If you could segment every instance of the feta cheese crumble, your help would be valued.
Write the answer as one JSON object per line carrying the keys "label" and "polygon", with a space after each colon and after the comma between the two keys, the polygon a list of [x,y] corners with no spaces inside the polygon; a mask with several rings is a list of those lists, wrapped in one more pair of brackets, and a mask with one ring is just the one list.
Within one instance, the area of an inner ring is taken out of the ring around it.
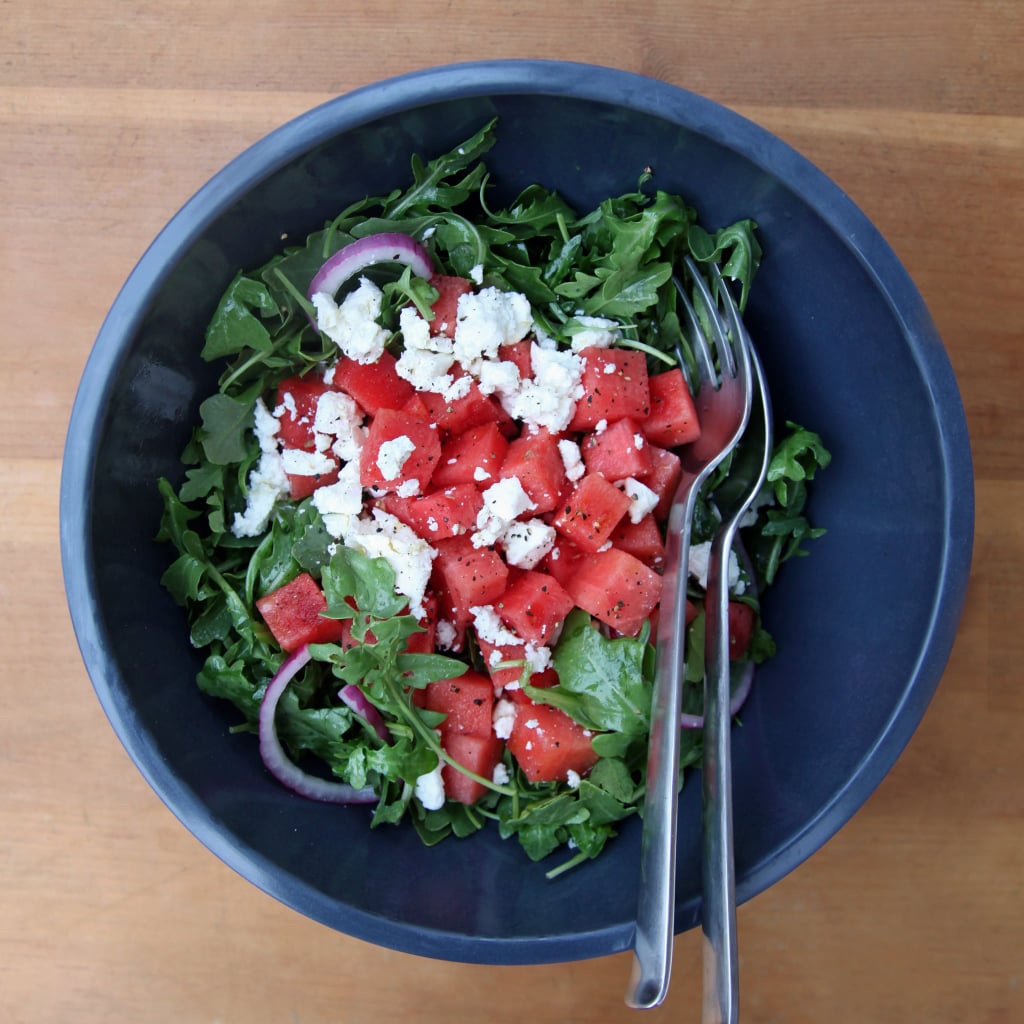
{"label": "feta cheese crumble", "polygon": [[381,443],[378,451],[377,464],[385,480],[392,481],[398,478],[404,465],[415,448],[414,442],[405,434]]}
{"label": "feta cheese crumble", "polygon": [[522,381],[518,389],[510,394],[500,396],[502,406],[509,415],[524,422],[528,428],[545,428],[555,434],[567,429],[575,411],[576,404],[583,396],[582,378],[584,361],[570,350],[544,347],[535,343],[531,347],[531,367],[533,376]]}
{"label": "feta cheese crumble", "polygon": [[[571,347],[573,351],[578,353],[587,348],[607,348],[616,344],[621,338],[620,326],[616,321],[605,318],[577,315],[569,324],[569,329],[573,331],[571,339]],[[580,329],[575,329],[575,325],[580,325]]]}
{"label": "feta cheese crumble", "polygon": [[496,701],[492,716],[492,724],[495,735],[499,738],[507,740],[511,735],[516,716],[516,705],[511,701],[505,698]]}
{"label": "feta cheese crumble", "polygon": [[442,773],[443,764],[439,761],[433,770],[417,777],[414,788],[414,795],[426,810],[440,810],[445,804],[445,791]]}
{"label": "feta cheese crumble", "polygon": [[307,451],[300,449],[284,449],[281,454],[281,460],[284,470],[287,474],[301,476],[314,476],[325,475],[332,472],[336,467],[336,463],[331,457],[320,451]]}
{"label": "feta cheese crumble", "polygon": [[[689,575],[697,579],[701,586],[706,588],[708,575],[711,541],[693,545],[689,548],[688,567]],[[727,572],[727,586],[731,593],[742,594],[746,586],[740,578],[739,564],[735,551],[730,551]]]}
{"label": "feta cheese crumble", "polygon": [[562,459],[567,479],[571,482],[577,482],[585,473],[585,468],[579,446],[576,442],[568,439],[558,440],[558,449]]}
{"label": "feta cheese crumble", "polygon": [[249,476],[245,511],[234,515],[231,531],[235,537],[256,537],[264,531],[273,512],[274,506],[279,499],[289,493],[289,483],[280,454],[275,450],[263,451],[258,462]]}
{"label": "feta cheese crumble", "polygon": [[340,537],[347,546],[359,551],[370,558],[383,558],[392,568],[396,576],[395,590],[409,599],[409,613],[418,618],[425,617],[424,598],[436,552],[409,527],[394,516],[375,507],[370,518],[339,517],[335,523],[324,521],[329,533],[335,525],[340,527]]}
{"label": "feta cheese crumble", "polygon": [[377,322],[382,310],[383,292],[366,277],[362,277],[357,288],[346,296],[339,306],[331,295],[320,291],[311,297],[317,314],[317,326],[320,331],[337,344],[345,356],[363,364],[375,363],[383,352],[389,335]]}
{"label": "feta cheese crumble", "polygon": [[327,446],[340,458],[344,460],[358,459],[364,443],[367,431],[363,424],[363,416],[356,402],[349,395],[336,391],[327,391],[318,400],[313,426],[319,450],[321,437],[327,439]]}
{"label": "feta cheese crumble", "polygon": [[483,360],[497,360],[500,346],[513,344],[525,338],[533,328],[533,317],[528,299],[520,293],[502,291],[493,287],[460,295],[457,307],[457,320],[454,339],[454,356],[470,374],[479,375]]}
{"label": "feta cheese crumble", "polygon": [[556,535],[555,529],[538,518],[513,522],[502,534],[501,540],[505,549],[506,561],[511,565],[525,569],[534,569],[554,546]]}
{"label": "feta cheese crumble", "polygon": [[631,501],[628,514],[631,522],[636,525],[656,508],[660,500],[658,494],[641,482],[633,478],[627,478],[615,483]]}
{"label": "feta cheese crumble", "polygon": [[487,547],[496,543],[516,519],[523,513],[535,509],[535,505],[524,490],[518,477],[511,476],[496,483],[483,492],[483,506],[478,514],[476,522],[477,531],[471,536],[474,547]]}

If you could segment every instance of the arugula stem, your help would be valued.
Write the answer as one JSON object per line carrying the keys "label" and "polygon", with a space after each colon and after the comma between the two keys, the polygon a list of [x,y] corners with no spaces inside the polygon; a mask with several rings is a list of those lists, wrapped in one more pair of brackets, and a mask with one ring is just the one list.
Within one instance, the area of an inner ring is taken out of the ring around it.
{"label": "arugula stem", "polygon": [[618,343],[619,347],[636,349],[671,366],[676,366],[677,362],[676,358],[670,354],[639,341],[639,340],[622,337]]}
{"label": "arugula stem", "polygon": [[311,302],[299,290],[286,275],[284,275],[278,267],[273,267],[274,274],[303,310],[311,319],[316,320],[316,312]]}
{"label": "arugula stem", "polygon": [[552,880],[556,878],[589,859],[589,855],[580,850],[576,855],[564,862],[560,865],[546,872],[545,876],[548,880]]}
{"label": "arugula stem", "polygon": [[416,713],[411,709],[390,674],[385,674],[383,680],[392,701],[406,722],[438,757],[442,761],[483,786],[502,795],[516,796],[515,788],[498,784],[468,769],[449,755],[443,748],[434,730],[426,726]]}

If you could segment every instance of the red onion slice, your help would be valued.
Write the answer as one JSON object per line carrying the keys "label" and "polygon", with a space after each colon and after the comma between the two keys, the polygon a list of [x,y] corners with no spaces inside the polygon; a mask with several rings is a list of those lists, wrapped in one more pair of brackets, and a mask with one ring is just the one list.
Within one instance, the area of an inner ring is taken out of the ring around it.
{"label": "red onion slice", "polygon": [[[739,684],[731,695],[729,710],[730,717],[737,714],[745,702],[751,690],[755,667],[753,661],[748,661],[744,668]],[[680,715],[680,725],[682,729],[701,729],[704,725],[704,717],[685,713]]]}
{"label": "red onion slice", "polygon": [[275,717],[278,703],[287,686],[297,673],[309,662],[311,657],[308,645],[302,645],[285,660],[266,689],[259,711],[259,749],[265,766],[277,780],[298,794],[314,800],[338,803],[371,803],[378,799],[372,788],[356,789],[344,783],[327,780],[308,774],[291,761],[284,750],[277,733]]}
{"label": "red onion slice", "polygon": [[375,731],[383,742],[390,744],[392,738],[383,718],[375,707],[356,684],[348,684],[338,692],[339,698],[356,714],[365,720]]}
{"label": "red onion slice", "polygon": [[394,262],[409,266],[416,275],[428,279],[434,272],[433,260],[425,248],[411,236],[402,233],[386,232],[370,235],[349,244],[327,259],[314,276],[308,290],[308,298],[318,293],[324,293],[334,296],[345,282],[368,267],[382,263]]}

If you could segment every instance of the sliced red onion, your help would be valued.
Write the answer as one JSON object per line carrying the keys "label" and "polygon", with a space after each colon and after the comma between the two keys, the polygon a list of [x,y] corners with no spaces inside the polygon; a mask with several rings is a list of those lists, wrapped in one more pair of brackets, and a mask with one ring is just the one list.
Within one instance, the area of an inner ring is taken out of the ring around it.
{"label": "sliced red onion", "polygon": [[434,266],[431,256],[421,244],[409,235],[391,232],[372,234],[349,244],[327,259],[314,276],[308,290],[308,298],[318,293],[325,293],[334,296],[345,282],[369,267],[382,263],[394,262],[409,266],[416,275],[428,279],[434,272]]}
{"label": "sliced red onion", "polygon": [[[735,716],[746,701],[751,690],[755,667],[753,661],[748,661],[744,668],[739,684],[731,696],[729,710],[730,717]],[[682,729],[701,729],[704,725],[704,717],[685,713],[680,715],[680,725]]]}
{"label": "sliced red onion", "polygon": [[284,691],[296,674],[309,662],[311,657],[308,645],[302,645],[286,659],[266,689],[259,711],[259,748],[264,764],[276,779],[299,795],[315,800],[338,803],[371,803],[378,799],[372,788],[356,789],[344,783],[327,780],[308,774],[297,766],[286,754],[278,736],[275,718],[277,706]]}
{"label": "sliced red onion", "polygon": [[348,684],[338,692],[339,698],[356,714],[365,720],[375,731],[381,740],[390,745],[392,738],[383,718],[375,707],[356,684]]}

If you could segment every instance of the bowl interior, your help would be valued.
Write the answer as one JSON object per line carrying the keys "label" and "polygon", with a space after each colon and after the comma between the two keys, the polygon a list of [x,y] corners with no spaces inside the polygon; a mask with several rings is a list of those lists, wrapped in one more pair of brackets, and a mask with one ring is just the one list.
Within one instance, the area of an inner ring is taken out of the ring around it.
{"label": "bowl interior", "polygon": [[[672,87],[606,69],[514,62],[423,72],[339,99],[272,134],[229,166],[184,208],[148,251],[114,304],[86,370],[70,426],[62,486],[62,545],[68,596],[82,652],[103,706],[133,759],[169,807],[204,844],[255,884],[312,918],[370,941],[428,956],[488,962],[544,962],[602,955],[628,947],[635,907],[639,822],[631,820],[602,857],[554,882],[493,832],[426,850],[409,827],[369,830],[367,810],[319,805],[293,796],[264,773],[253,738],[228,736],[234,710],[201,696],[193,681],[201,659],[187,644],[184,617],[158,583],[169,553],[152,541],[161,510],[155,479],[180,479],[179,454],[217,373],[198,359],[203,330],[224,287],[238,270],[259,265],[279,249],[283,233],[299,240],[354,199],[406,183],[411,153],[441,153],[497,114],[500,140],[488,159],[502,199],[535,181],[556,188],[581,210],[634,187],[645,166],[654,169],[656,186],[685,195],[709,228],[749,215],[759,222],[765,255],[746,318],[768,371],[776,411],[821,433],[834,459],[814,490],[811,519],[829,530],[806,559],[787,564],[764,610],[780,654],[758,672],[753,694],[733,735],[737,896],[748,899],[800,863],[848,819],[881,780],[919,722],[947,659],[965,589],[971,537],[970,460],[959,397],[939,339],[913,286],[882,239],[839,190],[787,146],[728,111]],[[691,775],[681,798],[677,927],[687,929],[700,919],[700,779]]]}

